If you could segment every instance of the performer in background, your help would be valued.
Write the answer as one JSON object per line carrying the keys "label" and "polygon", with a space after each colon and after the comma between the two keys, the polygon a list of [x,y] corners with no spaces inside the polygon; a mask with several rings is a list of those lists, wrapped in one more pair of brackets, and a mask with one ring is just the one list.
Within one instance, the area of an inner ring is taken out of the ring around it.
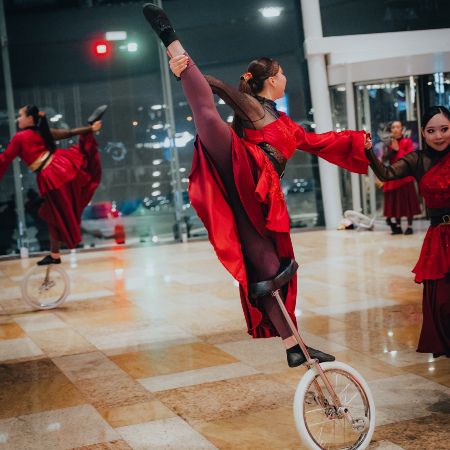
{"label": "performer in background", "polygon": [[[39,194],[44,200],[39,210],[40,217],[47,223],[49,229],[51,253],[39,261],[39,265],[60,264],[60,242],[64,243],[69,248],[74,248],[81,240],[80,226],[82,210],[87,206],[100,182],[101,176],[101,164],[97,144],[93,133],[99,131],[103,125],[100,120],[108,106],[102,104],[88,119],[89,126],[69,130],[65,129],[50,129],[44,113],[35,105],[26,105],[20,109],[17,123],[20,131],[16,133],[4,152],[0,156],[0,178],[2,178],[13,159],[19,156],[36,175]],[[79,142],[68,149],[56,149],[55,140],[66,139],[79,134]]]}
{"label": "performer in background", "polygon": [[[413,216],[421,213],[420,205],[413,177],[406,177],[398,180],[385,181],[383,184],[384,198],[384,215],[388,224],[391,228],[391,234],[395,235],[403,233],[401,226],[401,217],[407,217],[407,227],[404,233],[406,235],[414,234],[412,226],[413,220]],[[394,163],[409,153],[414,151],[412,140],[403,136],[403,124],[399,121],[393,121],[390,125],[389,130],[391,134],[391,141],[386,153],[383,156],[383,162],[389,164]]]}
{"label": "performer in background", "polygon": [[408,153],[388,167],[383,166],[370,149],[366,151],[371,166],[378,178],[383,181],[399,180],[412,176],[417,180],[421,194],[424,198],[431,223],[424,240],[419,259],[413,270],[416,283],[423,283],[423,322],[417,352],[432,353],[434,357],[445,356],[450,357],[450,111],[442,106],[436,106],[429,109],[422,118],[422,132],[426,145],[423,151]]}

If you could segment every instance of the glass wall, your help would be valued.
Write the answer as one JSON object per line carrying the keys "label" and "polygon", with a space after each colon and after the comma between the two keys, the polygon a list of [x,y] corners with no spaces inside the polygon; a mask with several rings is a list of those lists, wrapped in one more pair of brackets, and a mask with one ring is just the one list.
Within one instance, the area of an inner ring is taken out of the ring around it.
{"label": "glass wall", "polygon": [[[175,169],[165,113],[169,105],[164,104],[157,41],[141,14],[142,2],[124,2],[99,0],[66,2],[5,1],[15,108],[31,103],[39,105],[54,128],[70,128],[82,126],[94,108],[102,104],[110,105],[103,119],[103,128],[97,136],[103,169],[102,181],[82,218],[83,241],[79,247],[94,247],[119,244],[151,244],[177,240],[181,237],[176,219],[174,201],[177,193],[181,198],[180,222],[187,225],[189,238],[205,237],[206,233],[189,202],[187,191],[196,128],[180,85],[175,78],[171,79],[176,130],[175,141],[180,167]],[[261,9],[267,5],[262,1],[253,2],[229,1],[226,8],[220,0],[195,0],[187,2],[176,1],[163,2],[186,48],[201,70],[235,86],[252,58],[266,55],[279,60],[289,80],[285,97],[279,105],[295,120],[313,132],[306,66],[302,48],[303,39],[299,1],[283,0],[276,3],[282,8],[280,16],[266,17]],[[323,224],[323,216],[317,160],[310,155],[298,152],[291,161],[282,183],[294,227],[309,227]],[[34,174],[21,162],[24,201],[27,217],[28,247],[33,252],[48,250],[48,233],[38,214],[40,202]],[[0,202],[12,228],[2,233],[0,255],[17,251],[13,196],[13,177],[11,168],[1,183]],[[1,144],[4,150],[10,138],[5,98],[0,94]],[[216,98],[221,117],[230,122],[231,110]],[[76,137],[57,143],[58,147],[67,148],[78,143]]]}
{"label": "glass wall", "polygon": [[[412,140],[416,151],[423,147],[422,137],[420,132],[421,122],[421,116],[428,107],[436,105],[448,106],[450,102],[450,73],[439,73],[395,79],[376,80],[368,82],[356,83],[354,87],[357,117],[357,128],[372,132],[375,153],[381,158],[390,142],[389,124],[396,119],[404,124],[404,135]],[[362,199],[362,207],[364,212],[382,217],[383,201],[383,189],[377,188],[373,174],[369,172],[369,177],[362,177],[361,184],[363,194]],[[345,85],[330,86],[330,96],[334,129],[338,131],[347,129],[346,89]],[[341,195],[343,209],[352,209],[351,176],[349,172],[340,169]]]}

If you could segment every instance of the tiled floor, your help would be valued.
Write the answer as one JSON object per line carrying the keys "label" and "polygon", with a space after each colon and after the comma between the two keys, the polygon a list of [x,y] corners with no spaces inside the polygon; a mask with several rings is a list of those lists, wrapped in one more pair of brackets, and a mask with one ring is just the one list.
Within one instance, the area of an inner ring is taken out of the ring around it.
{"label": "tiled floor", "polygon": [[[45,311],[32,311],[20,297],[20,279],[34,260],[0,262],[0,450],[16,450],[235,449],[305,449],[297,433],[292,412],[293,396],[305,369],[288,369],[280,339],[252,340],[246,333],[236,285],[218,262],[208,241],[146,248],[113,250],[65,256],[64,266],[72,281],[72,294],[61,308]],[[338,359],[355,367],[369,383],[377,405],[377,426],[370,450],[450,450],[450,360],[415,353],[421,321],[421,286],[414,284],[410,271],[418,255],[424,233],[407,236],[388,236],[386,232],[316,231],[293,234],[293,243],[300,267],[297,311],[300,327],[308,344],[336,354]]]}

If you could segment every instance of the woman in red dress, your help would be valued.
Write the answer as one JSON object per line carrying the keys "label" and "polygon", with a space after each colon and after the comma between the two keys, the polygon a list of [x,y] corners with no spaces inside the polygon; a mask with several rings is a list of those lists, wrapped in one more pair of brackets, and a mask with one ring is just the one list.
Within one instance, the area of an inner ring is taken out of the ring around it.
{"label": "woman in red dress", "polygon": [[[286,82],[282,69],[276,61],[266,58],[253,61],[240,82],[251,95],[235,89],[211,77],[207,80],[186,54],[165,13],[155,5],[147,4],[144,8],[144,15],[167,48],[172,72],[179,78],[192,111],[198,134],[190,176],[189,193],[192,204],[208,231],[209,238],[222,264],[239,283],[242,306],[250,335],[256,338],[279,336],[283,339],[289,366],[294,367],[305,362],[305,358],[273,296],[267,295],[257,301],[249,299],[249,284],[265,280],[273,280],[279,272],[284,259],[292,259],[294,255],[290,235],[290,221],[280,183],[280,178],[287,160],[299,149],[309,152],[355,172],[366,173],[368,165],[364,152],[365,133],[349,131],[318,134],[308,133],[285,114],[277,111],[274,100],[283,96]],[[212,88],[235,110],[235,130],[222,120],[216,108]],[[286,309],[295,324],[296,280],[295,275],[283,291]],[[310,348],[310,354],[321,362],[334,360],[333,356]]]}
{"label": "woman in red dress", "polygon": [[[39,265],[60,264],[60,242],[66,244],[68,248],[74,248],[81,240],[80,226],[82,210],[87,206],[100,182],[101,174],[101,164],[96,141],[93,133],[101,129],[102,125],[100,119],[106,109],[105,104],[97,109],[88,120],[89,126],[70,130],[60,129],[50,129],[44,114],[34,105],[27,105],[20,109],[17,121],[19,130],[14,136],[4,152],[0,156],[0,177],[1,179],[14,158],[20,157],[29,168],[35,173],[39,192],[44,201],[39,211],[39,215],[48,225],[50,237],[51,253],[38,262]],[[65,139],[79,134],[79,143],[68,149],[57,149],[54,140]]]}
{"label": "woman in red dress", "polygon": [[450,357],[450,111],[443,106],[436,106],[427,111],[422,119],[422,134],[426,143],[426,148],[422,151],[409,153],[389,167],[383,166],[377,159],[371,149],[366,152],[371,166],[378,178],[384,181],[397,180],[412,176],[417,180],[421,194],[424,198],[431,223],[424,240],[419,259],[413,270],[415,274],[415,282],[424,284],[423,295],[423,323],[417,351],[425,353],[433,353],[434,358],[443,355]]}
{"label": "woman in red dress", "polygon": [[[407,221],[408,225],[404,233],[406,235],[413,234],[412,224],[414,215],[421,213],[420,205],[415,186],[414,177],[406,177],[399,180],[393,180],[384,182],[383,186],[384,196],[384,215],[388,224],[391,228],[393,234],[402,234],[401,221],[401,217],[407,217]],[[382,157],[385,163],[393,164],[406,155],[414,151],[412,140],[403,136],[403,124],[399,121],[395,121],[390,124],[391,139],[391,143],[386,154]]]}

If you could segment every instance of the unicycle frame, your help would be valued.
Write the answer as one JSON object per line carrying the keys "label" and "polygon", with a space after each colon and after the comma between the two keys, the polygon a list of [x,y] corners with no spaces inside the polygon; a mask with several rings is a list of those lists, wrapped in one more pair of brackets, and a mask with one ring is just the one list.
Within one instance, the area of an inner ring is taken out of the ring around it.
{"label": "unicycle frame", "polygon": [[[289,326],[301,349],[307,360],[305,364],[309,369],[313,369],[318,373],[330,395],[333,401],[338,415],[344,415],[351,425],[353,423],[353,419],[348,409],[343,407],[325,373],[322,369],[317,359],[312,359],[305,344],[287,311],[283,301],[278,290],[272,292],[272,294],[275,298]],[[315,379],[313,382],[321,398],[320,403],[325,405],[325,396],[321,388]]]}

